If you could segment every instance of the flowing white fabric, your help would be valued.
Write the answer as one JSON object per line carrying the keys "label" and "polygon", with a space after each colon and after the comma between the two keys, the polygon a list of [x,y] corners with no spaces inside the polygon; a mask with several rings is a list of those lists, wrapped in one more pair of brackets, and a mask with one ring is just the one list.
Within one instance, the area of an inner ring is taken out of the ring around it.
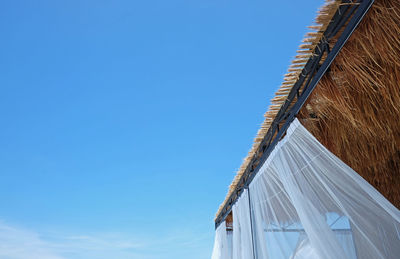
{"label": "flowing white fabric", "polygon": [[216,230],[216,232],[213,251],[212,254],[212,259],[231,259],[230,247],[228,239],[228,237],[226,229],[226,225],[225,221],[220,224]]}
{"label": "flowing white fabric", "polygon": [[232,258],[233,246],[233,235],[232,231],[227,231],[227,239],[228,249],[227,258],[231,259]]}
{"label": "flowing white fabric", "polygon": [[285,259],[301,259],[305,258],[316,259],[347,259],[360,258],[364,259],[387,258],[391,259],[400,258],[400,211],[388,201],[366,181],[318,142],[296,119],[289,128],[286,136],[279,142],[250,185],[250,197],[253,216],[254,239],[256,252],[256,258]]}
{"label": "flowing white fabric", "polygon": [[251,222],[249,204],[249,198],[247,189],[245,189],[237,201],[233,206],[232,210],[233,218],[233,250],[232,259],[249,259],[253,258],[252,232],[251,231]]}

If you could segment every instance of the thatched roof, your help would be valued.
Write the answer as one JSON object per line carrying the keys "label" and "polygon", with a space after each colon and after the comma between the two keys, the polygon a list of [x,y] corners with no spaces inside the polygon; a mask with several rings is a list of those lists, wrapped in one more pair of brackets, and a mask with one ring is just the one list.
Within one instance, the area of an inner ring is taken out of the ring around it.
{"label": "thatched roof", "polygon": [[320,142],[368,181],[396,206],[400,208],[400,0],[376,0],[371,8],[352,35],[332,64],[329,72],[324,75],[298,116],[303,124]]}
{"label": "thatched roof", "polygon": [[[329,72],[324,75],[298,116],[303,124],[319,141],[372,184],[394,204],[400,208],[400,125],[398,121],[400,110],[400,3],[396,0],[375,0],[373,6],[334,61]],[[313,54],[315,46],[321,39],[322,35],[340,4],[340,1],[327,1],[325,5],[321,8],[313,26],[310,26],[311,32],[307,33],[299,50],[288,71],[281,86],[272,100],[269,109],[265,115],[265,119],[255,139],[251,149],[237,173],[230,187],[225,200],[220,207],[217,215],[219,215],[228,198],[236,188],[239,181],[259,147],[278,111],[285,101],[288,94],[302,71],[304,65]]]}

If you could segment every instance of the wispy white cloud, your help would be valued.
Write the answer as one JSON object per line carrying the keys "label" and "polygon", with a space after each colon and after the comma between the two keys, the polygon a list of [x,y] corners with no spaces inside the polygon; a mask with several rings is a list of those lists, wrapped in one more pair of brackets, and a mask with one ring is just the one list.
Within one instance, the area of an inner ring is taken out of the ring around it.
{"label": "wispy white cloud", "polygon": [[0,220],[0,258],[5,259],[90,259],[103,259],[107,258],[128,259],[151,259],[174,258],[207,258],[209,254],[207,242],[203,242],[211,237],[207,234],[192,233],[191,231],[179,230],[164,236],[142,237],[135,237],[120,233],[107,233],[85,234],[80,233],[74,235],[63,233],[41,233],[23,228],[9,225]]}
{"label": "wispy white cloud", "polygon": [[39,237],[37,233],[22,229],[13,227],[0,222],[0,258],[7,259],[24,259],[28,258],[37,259],[63,259],[64,257],[57,255],[57,253],[51,249],[49,244],[44,241]]}

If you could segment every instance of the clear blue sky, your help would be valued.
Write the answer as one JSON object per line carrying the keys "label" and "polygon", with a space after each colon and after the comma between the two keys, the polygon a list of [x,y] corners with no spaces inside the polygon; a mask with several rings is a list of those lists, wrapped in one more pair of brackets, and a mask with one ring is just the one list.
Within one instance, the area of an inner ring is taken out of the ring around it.
{"label": "clear blue sky", "polygon": [[303,36],[323,1],[158,0],[148,1],[124,0],[59,0],[39,1],[2,0],[0,4],[0,176],[0,259],[38,258],[43,259],[137,259],[201,259],[210,257],[214,237],[213,218],[237,169],[250,148],[270,100],[278,86]]}

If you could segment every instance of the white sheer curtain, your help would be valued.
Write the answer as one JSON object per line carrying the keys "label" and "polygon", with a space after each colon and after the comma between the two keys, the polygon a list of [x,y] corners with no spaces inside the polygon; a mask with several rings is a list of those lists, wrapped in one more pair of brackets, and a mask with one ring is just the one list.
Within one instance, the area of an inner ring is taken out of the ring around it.
{"label": "white sheer curtain", "polygon": [[[280,141],[250,185],[250,194],[253,218],[254,239],[256,250],[256,258],[322,259],[385,258],[400,258],[400,211],[396,208],[354,171],[319,143],[296,119],[289,128],[286,136]],[[234,251],[236,244],[234,240]]]}
{"label": "white sheer curtain", "polygon": [[248,191],[245,189],[237,201],[233,206],[232,210],[233,220],[233,250],[232,259],[249,259],[253,258],[253,253],[251,225]]}
{"label": "white sheer curtain", "polygon": [[227,235],[228,251],[227,258],[231,259],[232,258],[233,246],[233,235],[232,231],[227,231]]}
{"label": "white sheer curtain", "polygon": [[214,246],[211,259],[231,259],[230,247],[228,239],[228,237],[226,229],[226,224],[224,220],[218,227],[216,230]]}

